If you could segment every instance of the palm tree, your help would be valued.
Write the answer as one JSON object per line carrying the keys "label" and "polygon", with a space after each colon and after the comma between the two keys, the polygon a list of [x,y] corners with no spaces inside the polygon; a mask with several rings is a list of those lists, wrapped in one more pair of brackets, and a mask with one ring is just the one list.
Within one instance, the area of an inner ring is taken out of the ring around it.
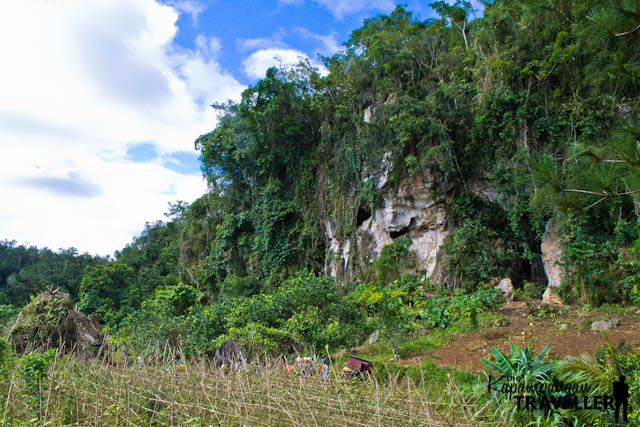
{"label": "palm tree", "polygon": [[[617,376],[620,372],[616,353],[605,331],[602,331],[608,346],[610,358],[601,362],[587,354],[577,357],[568,357],[556,363],[555,373],[557,378],[566,383],[576,384],[582,386],[589,390],[587,397],[607,395],[611,395],[611,387]],[[611,415],[604,411],[598,411],[581,409],[579,410],[571,409],[573,410],[565,410],[563,414],[577,418],[579,425],[602,426],[606,426],[611,425],[612,421]]]}

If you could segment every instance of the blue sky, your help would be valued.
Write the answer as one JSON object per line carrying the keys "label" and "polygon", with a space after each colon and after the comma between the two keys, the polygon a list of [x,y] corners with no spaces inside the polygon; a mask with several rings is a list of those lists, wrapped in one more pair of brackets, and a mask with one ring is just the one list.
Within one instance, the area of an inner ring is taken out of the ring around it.
{"label": "blue sky", "polygon": [[[81,252],[106,255],[120,249],[142,230],[145,222],[163,219],[169,203],[180,199],[190,203],[206,191],[194,145],[195,138],[215,128],[217,118],[209,104],[239,99],[242,91],[261,77],[269,66],[297,62],[300,56],[321,67],[318,55],[333,55],[366,18],[393,11],[393,0],[243,0],[7,0],[0,2],[0,94],[0,238],[53,249],[75,247]],[[421,19],[433,16],[427,2],[409,1],[403,3]]]}
{"label": "blue sky", "polygon": [[[242,84],[252,84],[257,79],[249,77],[243,70],[243,60],[259,48],[269,48],[292,49],[303,53],[315,61],[319,55],[332,55],[349,38],[351,31],[362,26],[364,19],[392,11],[396,3],[388,0],[376,1],[347,1],[327,0],[323,1],[305,0],[270,1],[250,0],[241,3],[230,1],[219,0],[204,3],[169,1],[165,3],[183,9],[192,10],[192,13],[182,13],[178,20],[179,31],[175,39],[176,43],[191,49],[198,35],[216,38],[224,50],[218,58],[220,65],[234,74]],[[402,2],[419,18],[424,19],[434,15],[425,1]]]}

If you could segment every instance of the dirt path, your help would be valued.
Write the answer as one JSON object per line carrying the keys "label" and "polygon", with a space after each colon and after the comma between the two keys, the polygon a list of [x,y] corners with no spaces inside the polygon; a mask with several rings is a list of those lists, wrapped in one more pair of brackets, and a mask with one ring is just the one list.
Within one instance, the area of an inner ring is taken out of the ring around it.
{"label": "dirt path", "polygon": [[573,308],[567,311],[561,308],[562,314],[548,314],[542,318],[530,314],[531,309],[524,301],[505,304],[500,311],[506,320],[506,325],[463,333],[458,333],[450,337],[448,344],[428,353],[439,366],[455,367],[475,371],[482,371],[485,367],[479,360],[486,357],[494,345],[502,351],[508,351],[512,343],[521,346],[529,341],[537,354],[547,343],[551,344],[550,357],[578,356],[584,353],[594,354],[597,349],[607,343],[600,331],[590,331],[591,321],[615,318],[620,320],[619,326],[607,331],[609,338],[615,347],[622,339],[627,346],[640,346],[640,310],[629,314],[611,314],[593,310],[586,311]]}

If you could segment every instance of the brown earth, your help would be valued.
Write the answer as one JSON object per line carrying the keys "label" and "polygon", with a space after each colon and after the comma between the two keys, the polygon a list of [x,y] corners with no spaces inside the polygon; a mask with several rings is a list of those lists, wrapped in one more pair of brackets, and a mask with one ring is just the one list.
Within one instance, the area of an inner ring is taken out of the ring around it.
{"label": "brown earth", "polygon": [[[546,312],[540,312],[540,306],[523,302],[506,303],[498,312],[505,318],[500,323],[504,325],[478,329],[468,332],[451,334],[447,344],[425,354],[434,359],[438,366],[470,370],[476,372],[484,370],[484,366],[479,359],[487,357],[493,345],[502,351],[508,351],[512,343],[521,346],[530,342],[536,354],[548,343],[550,343],[550,357],[578,356],[585,353],[594,354],[599,347],[606,345],[606,341],[601,331],[590,331],[591,321],[615,318],[620,320],[620,325],[606,332],[611,342],[615,347],[622,341],[629,346],[636,347],[640,345],[640,310],[627,310],[623,313],[611,313],[595,310],[585,310],[571,306],[567,311],[564,307],[556,308],[552,313],[548,307]],[[565,331],[560,329],[561,324],[567,324]]]}

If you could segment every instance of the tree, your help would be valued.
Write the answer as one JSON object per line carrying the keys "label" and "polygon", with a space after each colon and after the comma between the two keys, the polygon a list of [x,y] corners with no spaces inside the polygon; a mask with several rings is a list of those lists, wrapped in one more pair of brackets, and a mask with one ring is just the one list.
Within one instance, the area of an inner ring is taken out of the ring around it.
{"label": "tree", "polygon": [[87,314],[96,313],[102,321],[110,325],[116,325],[123,317],[127,307],[126,305],[125,296],[134,283],[135,273],[133,269],[124,263],[117,261],[113,261],[103,265],[99,265],[88,268],[84,275],[80,286],[79,301],[79,309]]}
{"label": "tree", "polygon": [[541,156],[534,162],[531,177],[535,190],[532,201],[541,205],[560,206],[576,209],[590,209],[608,199],[633,198],[637,217],[640,221],[640,128],[630,126],[614,131],[601,145],[593,144],[589,145],[585,144],[576,147],[574,155],[563,161],[557,160],[549,156]]}
{"label": "tree", "polygon": [[356,288],[350,296],[361,306],[369,321],[370,330],[380,330],[380,336],[387,340],[394,356],[394,361],[399,358],[400,345],[415,333],[417,326],[415,322],[415,316],[405,302],[406,292],[398,289],[394,286],[382,287],[364,283]]}

